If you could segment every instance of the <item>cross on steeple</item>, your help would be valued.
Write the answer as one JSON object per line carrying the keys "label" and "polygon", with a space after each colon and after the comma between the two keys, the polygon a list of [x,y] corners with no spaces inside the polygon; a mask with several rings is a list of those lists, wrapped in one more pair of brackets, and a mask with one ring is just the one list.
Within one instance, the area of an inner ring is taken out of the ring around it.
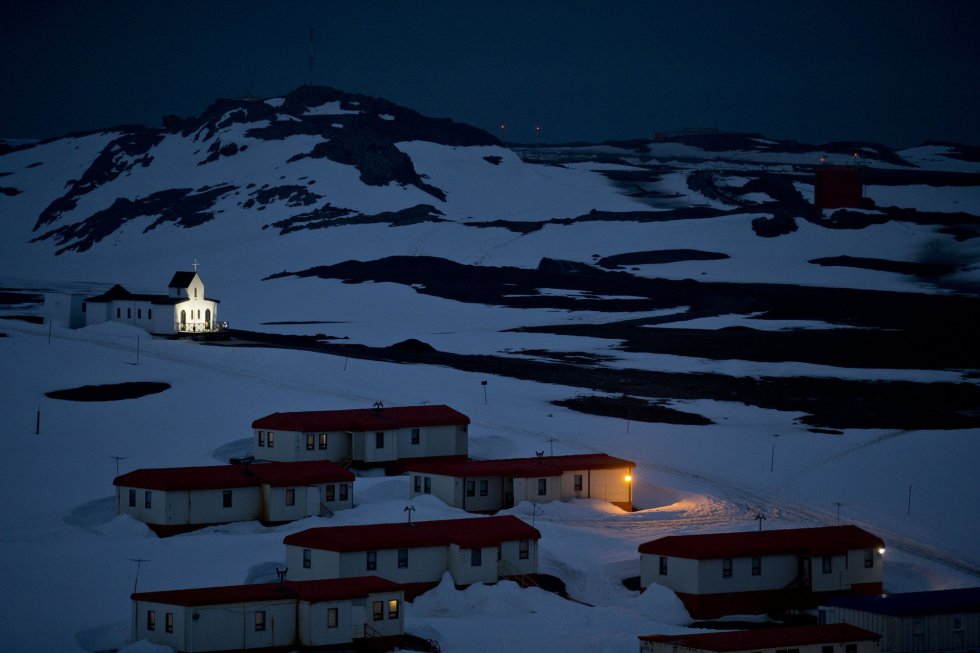
{"label": "cross on steeple", "polygon": [[193,267],[195,272],[197,271],[199,265],[200,265],[195,258],[192,264]]}

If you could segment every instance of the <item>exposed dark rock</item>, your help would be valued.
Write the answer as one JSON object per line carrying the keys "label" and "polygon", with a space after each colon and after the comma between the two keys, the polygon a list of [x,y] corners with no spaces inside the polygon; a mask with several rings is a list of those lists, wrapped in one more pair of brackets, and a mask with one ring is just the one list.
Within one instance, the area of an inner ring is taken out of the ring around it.
{"label": "exposed dark rock", "polygon": [[791,233],[798,229],[795,219],[789,212],[778,210],[773,213],[771,217],[760,217],[753,219],[751,223],[753,231],[759,236],[769,238],[777,237]]}
{"label": "exposed dark rock", "polygon": [[302,206],[308,206],[316,203],[322,197],[310,191],[304,186],[296,185],[284,185],[272,187],[265,186],[249,194],[250,198],[241,205],[245,208],[250,208],[256,204],[267,205],[275,201],[285,202],[287,206],[293,207]]}
{"label": "exposed dark rock", "polygon": [[935,277],[949,274],[959,269],[959,265],[948,263],[928,263],[899,261],[843,255],[834,257],[824,257],[810,260],[809,263],[824,266],[840,266],[883,271],[925,277]]}
{"label": "exposed dark rock", "polygon": [[313,211],[275,222],[271,226],[279,229],[281,235],[304,229],[315,229],[354,224],[386,223],[394,227],[406,226],[423,222],[441,222],[442,213],[431,205],[423,204],[392,212],[384,212],[377,214],[360,214],[352,210],[335,207],[328,204]]}
{"label": "exposed dark rock", "polygon": [[0,187],[0,194],[8,196],[15,196],[21,193],[19,189],[12,187]]}
{"label": "exposed dark rock", "polygon": [[393,344],[388,347],[389,350],[409,352],[422,353],[436,352],[437,350],[429,344],[419,340],[412,338]]}
{"label": "exposed dark rock", "polygon": [[569,399],[554,401],[550,403],[585,413],[634,421],[691,425],[712,425],[712,420],[696,414],[670,408],[664,405],[666,402],[654,402],[624,395],[620,397],[590,396],[580,396]]}
{"label": "exposed dark rock", "polygon": [[489,155],[482,158],[493,165],[499,165],[502,161],[502,157],[494,155]]}
{"label": "exposed dark rock", "polygon": [[75,401],[113,401],[137,398],[162,392],[170,388],[170,384],[159,382],[127,382],[123,383],[99,385],[88,385],[75,388],[45,392],[48,398]]}
{"label": "exposed dark rock", "polygon": [[683,261],[698,260],[718,260],[731,258],[726,253],[708,252],[690,249],[675,249],[673,250],[661,250],[626,253],[602,258],[597,261],[597,265],[607,269],[617,269],[623,266],[628,266],[650,264],[663,264]]}

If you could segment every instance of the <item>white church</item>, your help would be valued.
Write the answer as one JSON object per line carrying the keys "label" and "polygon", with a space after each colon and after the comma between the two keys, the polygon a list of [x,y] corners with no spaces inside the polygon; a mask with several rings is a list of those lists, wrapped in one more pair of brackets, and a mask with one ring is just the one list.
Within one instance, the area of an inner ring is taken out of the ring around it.
{"label": "white church", "polygon": [[168,285],[167,295],[131,293],[118,283],[101,295],[84,298],[80,306],[85,326],[110,321],[122,322],[143,328],[152,334],[169,335],[188,333],[204,333],[220,330],[221,326],[217,321],[217,307],[219,300],[205,297],[204,283],[196,271],[180,271],[175,273]]}

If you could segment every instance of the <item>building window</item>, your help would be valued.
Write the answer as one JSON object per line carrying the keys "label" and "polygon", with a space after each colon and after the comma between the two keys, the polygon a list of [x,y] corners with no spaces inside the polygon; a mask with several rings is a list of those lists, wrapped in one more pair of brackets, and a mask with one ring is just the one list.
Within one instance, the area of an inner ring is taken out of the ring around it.
{"label": "building window", "polygon": [[380,621],[384,619],[384,601],[373,601],[373,621]]}
{"label": "building window", "polygon": [[136,507],[136,489],[129,489],[128,494],[128,503],[130,507]]}
{"label": "building window", "polygon": [[384,432],[375,432],[375,448],[379,449],[384,448]]}
{"label": "building window", "polygon": [[583,475],[579,474],[574,474],[574,491],[579,492],[583,491]]}
{"label": "building window", "polygon": [[349,496],[349,488],[348,484],[344,483],[339,485],[339,497],[341,501],[347,501]]}
{"label": "building window", "polygon": [[307,569],[311,569],[312,563],[312,551],[308,548],[304,548],[302,551],[303,560],[302,563],[303,568]]}
{"label": "building window", "polygon": [[318,445],[319,449],[324,450],[328,448],[327,444],[328,442],[327,433],[320,433],[318,437]]}
{"label": "building window", "polygon": [[194,291],[194,298],[197,298],[198,294],[198,290],[195,286]]}
{"label": "building window", "polygon": [[119,319],[121,318],[121,309],[117,307],[116,312],[116,318]]}
{"label": "building window", "polygon": [[962,615],[957,614],[952,616],[952,631],[963,631],[963,620]]}
{"label": "building window", "polygon": [[411,428],[411,444],[416,445],[420,444],[420,428]]}
{"label": "building window", "polygon": [[306,450],[314,450],[315,446],[315,441],[313,433],[306,433]]}
{"label": "building window", "polygon": [[335,485],[329,484],[324,487],[326,487],[325,500],[328,502],[333,502],[335,499]]}
{"label": "building window", "polygon": [[864,568],[873,568],[874,564],[874,554],[873,549],[866,549],[864,552]]}
{"label": "building window", "polygon": [[144,509],[151,509],[152,505],[152,492],[148,490],[144,492]]}
{"label": "building window", "polygon": [[264,447],[265,445],[265,432],[261,430],[260,430],[256,433],[258,433],[258,446],[260,447]]}
{"label": "building window", "polygon": [[529,540],[520,540],[519,543],[519,559],[525,560],[529,558]]}
{"label": "building window", "polygon": [[285,488],[285,506],[295,506],[295,488]]}
{"label": "building window", "polygon": [[266,631],[266,611],[255,611],[255,631]]}
{"label": "building window", "polygon": [[922,636],[924,632],[924,623],[922,618],[913,618],[913,635],[918,636]]}
{"label": "building window", "polygon": [[377,551],[367,551],[366,554],[366,570],[371,571],[375,571],[377,568]]}
{"label": "building window", "polygon": [[431,477],[424,477],[424,493],[427,494],[431,493]]}
{"label": "building window", "polygon": [[834,646],[832,645],[823,645],[821,649],[821,653],[834,653]]}
{"label": "building window", "polygon": [[722,558],[722,574],[723,578],[731,578],[733,574],[733,562],[732,558]]}
{"label": "building window", "polygon": [[488,480],[480,480],[480,489],[479,493],[482,498],[488,496]]}
{"label": "building window", "polygon": [[389,599],[388,602],[388,619],[399,619],[399,603],[397,599]]}
{"label": "building window", "polygon": [[152,319],[152,309],[150,308],[148,308],[147,315],[147,319]]}
{"label": "building window", "polygon": [[131,308],[127,308],[127,319],[131,319]]}
{"label": "building window", "polygon": [[845,644],[845,653],[857,653],[857,645],[852,643],[853,644]]}
{"label": "building window", "polygon": [[408,549],[399,549],[397,556],[397,567],[400,569],[408,568]]}
{"label": "building window", "polygon": [[466,483],[466,496],[471,497],[475,496],[475,481],[469,480]]}
{"label": "building window", "polygon": [[274,446],[275,433],[272,431],[268,431],[267,434],[267,444],[268,448],[273,448]]}
{"label": "building window", "polygon": [[338,628],[338,608],[328,608],[327,613],[327,628]]}
{"label": "building window", "polygon": [[752,565],[751,574],[754,576],[761,576],[761,557],[752,557]]}
{"label": "building window", "polygon": [[537,480],[537,496],[545,496],[547,493],[547,479],[543,478]]}
{"label": "building window", "polygon": [[668,558],[665,556],[659,556],[659,575],[668,575]]}
{"label": "building window", "polygon": [[165,633],[173,633],[174,627],[174,614],[171,612],[165,612]]}
{"label": "building window", "polygon": [[[140,308],[138,308],[137,313],[137,317],[138,319],[142,319],[142,309]],[[169,631],[167,632],[171,632],[173,631]]]}
{"label": "building window", "polygon": [[421,493],[421,476],[417,475],[413,475],[413,491],[417,494]]}
{"label": "building window", "polygon": [[223,508],[228,508],[232,507],[232,490],[223,490]]}
{"label": "building window", "polygon": [[832,556],[822,556],[822,573],[827,574],[832,573]]}
{"label": "building window", "polygon": [[471,551],[471,566],[476,567],[482,566],[482,548],[473,548]]}
{"label": "building window", "polygon": [[148,610],[147,613],[146,629],[149,631],[154,631],[156,622],[155,615],[155,610]]}

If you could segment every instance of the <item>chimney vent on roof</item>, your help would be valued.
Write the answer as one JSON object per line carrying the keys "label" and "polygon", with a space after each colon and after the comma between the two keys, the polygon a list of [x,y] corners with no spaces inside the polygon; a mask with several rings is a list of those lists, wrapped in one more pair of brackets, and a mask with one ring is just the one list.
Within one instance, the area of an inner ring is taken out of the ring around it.
{"label": "chimney vent on roof", "polygon": [[275,571],[279,579],[280,585],[280,589],[283,590],[285,589],[284,583],[286,575],[288,571],[288,567],[280,570],[277,566]]}

